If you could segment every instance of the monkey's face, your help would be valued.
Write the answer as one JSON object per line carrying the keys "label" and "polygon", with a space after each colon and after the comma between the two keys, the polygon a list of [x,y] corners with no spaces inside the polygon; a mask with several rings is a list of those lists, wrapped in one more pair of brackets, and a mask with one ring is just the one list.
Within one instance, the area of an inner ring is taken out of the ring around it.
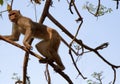
{"label": "monkey's face", "polygon": [[17,20],[18,20],[20,15],[21,15],[19,11],[15,10],[13,10],[9,12],[9,20],[11,20],[13,22],[17,22]]}

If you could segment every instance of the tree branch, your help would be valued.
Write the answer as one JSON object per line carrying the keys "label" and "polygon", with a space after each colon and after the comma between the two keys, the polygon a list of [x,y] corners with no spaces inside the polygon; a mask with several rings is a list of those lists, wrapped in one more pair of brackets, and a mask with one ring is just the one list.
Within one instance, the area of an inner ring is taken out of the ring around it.
{"label": "tree branch", "polygon": [[29,50],[23,46],[19,45],[21,44],[15,43],[15,42],[8,39],[0,35],[0,39],[4,40],[4,41],[9,43],[23,50],[27,52],[33,56],[41,60],[42,58],[43,60],[43,57]]}
{"label": "tree branch", "polygon": [[50,7],[51,1],[52,0],[46,0],[46,1],[42,14],[40,19],[39,22],[41,25],[43,23],[48,13]]}
{"label": "tree branch", "polygon": [[[27,69],[29,57],[29,53],[27,52],[26,52],[24,57],[23,66],[23,84],[26,84],[26,79],[28,78],[27,75]],[[33,40],[35,39],[31,39],[29,43],[31,45]]]}

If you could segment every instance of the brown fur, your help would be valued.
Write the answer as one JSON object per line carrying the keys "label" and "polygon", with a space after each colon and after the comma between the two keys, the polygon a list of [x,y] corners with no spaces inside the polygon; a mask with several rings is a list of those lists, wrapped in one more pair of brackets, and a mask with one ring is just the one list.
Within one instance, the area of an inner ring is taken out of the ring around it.
{"label": "brown fur", "polygon": [[29,46],[29,40],[32,38],[44,39],[42,41],[36,44],[36,47],[39,52],[48,60],[51,60],[52,63],[53,61],[56,62],[58,68],[62,70],[66,69],[65,68],[58,54],[58,50],[60,43],[61,39],[60,36],[57,31],[51,28],[46,26],[47,25],[44,25],[34,22],[30,19],[21,15],[19,11],[15,10],[11,11],[9,13],[9,18],[13,23],[12,34],[8,36],[5,36],[8,38],[14,41],[20,40],[19,39],[19,37],[21,33],[25,35],[24,38],[23,43],[26,47],[27,48],[29,49],[32,48],[30,44]]}

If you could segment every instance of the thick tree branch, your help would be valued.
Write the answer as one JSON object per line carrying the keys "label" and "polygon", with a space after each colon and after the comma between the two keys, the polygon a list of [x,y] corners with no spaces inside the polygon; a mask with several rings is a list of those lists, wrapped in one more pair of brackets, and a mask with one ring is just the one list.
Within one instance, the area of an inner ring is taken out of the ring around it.
{"label": "thick tree branch", "polygon": [[29,57],[29,53],[27,52],[26,52],[24,57],[23,66],[23,84],[26,84],[27,73],[27,69]]}
{"label": "thick tree branch", "polygon": [[54,70],[62,76],[67,80],[69,84],[73,84],[72,80],[68,77],[70,76],[66,76],[68,75],[66,74],[60,70],[57,70],[55,69],[56,67],[57,66],[52,63],[49,64],[54,68]]}
{"label": "thick tree branch", "polygon": [[46,0],[45,6],[44,7],[43,12],[39,21],[39,22],[41,25],[44,21],[48,13],[50,7],[51,1],[52,0]]}
{"label": "thick tree branch", "polygon": [[4,41],[9,43],[23,50],[27,52],[33,56],[39,59],[43,59],[42,56],[39,55],[29,50],[23,46],[19,45],[21,44],[15,43],[15,42],[8,39],[0,35],[0,39],[4,40]]}
{"label": "thick tree branch", "polygon": [[[24,57],[23,66],[23,84],[26,84],[26,79],[30,77],[27,77],[27,69],[29,57],[29,53],[27,52],[26,52]],[[31,39],[29,43],[31,45],[33,40],[35,39]],[[30,82],[30,81],[29,80],[29,82]]]}

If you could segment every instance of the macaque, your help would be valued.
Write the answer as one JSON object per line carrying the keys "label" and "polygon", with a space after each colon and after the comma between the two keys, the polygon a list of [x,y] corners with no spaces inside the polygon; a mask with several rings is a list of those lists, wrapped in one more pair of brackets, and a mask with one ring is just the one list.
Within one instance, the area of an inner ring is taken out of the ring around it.
{"label": "macaque", "polygon": [[54,62],[58,65],[56,65],[58,69],[62,70],[66,69],[65,68],[61,60],[61,59],[58,54],[58,49],[60,44],[61,38],[57,31],[49,27],[48,27],[45,25],[34,22],[29,18],[25,17],[21,15],[20,11],[16,10],[13,10],[9,12],[9,18],[12,23],[13,23],[12,34],[7,36],[4,36],[11,40],[16,41],[20,40],[19,39],[20,34],[24,34],[24,37],[23,42],[24,46],[28,49],[31,49],[32,47],[29,43],[29,42],[32,38],[36,38],[41,39],[43,40],[41,41],[40,42],[36,44],[36,48],[39,52],[40,53],[45,57],[39,61],[44,62]]}

